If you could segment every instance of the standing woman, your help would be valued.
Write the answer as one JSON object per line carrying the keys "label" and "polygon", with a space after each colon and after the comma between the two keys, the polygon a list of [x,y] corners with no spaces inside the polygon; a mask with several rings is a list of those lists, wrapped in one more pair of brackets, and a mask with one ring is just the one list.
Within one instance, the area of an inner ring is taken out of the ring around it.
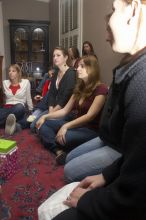
{"label": "standing woman", "polygon": [[75,67],[73,68],[77,69],[80,58],[79,52],[78,48],[74,47],[70,47],[68,50],[69,58],[70,66]]}
{"label": "standing woman", "polygon": [[15,132],[16,126],[16,121],[19,122],[24,116],[26,112],[26,106],[30,112],[33,108],[33,106],[31,96],[31,88],[30,83],[28,79],[22,79],[21,76],[22,75],[20,67],[16,64],[12,64],[9,68],[9,70],[8,75],[9,79],[3,81],[3,90],[5,103],[0,109],[0,126],[4,126],[5,124],[5,133],[9,135],[11,135]]}
{"label": "standing woman", "polygon": [[84,41],[83,43],[82,50],[82,56],[86,56],[93,55],[97,58],[97,56],[95,54],[94,49],[92,43],[88,41]]}
{"label": "standing woman", "polygon": [[121,64],[114,69],[113,81],[109,92],[109,96],[106,103],[101,120],[100,133],[99,131],[100,138],[112,148],[115,149],[120,149],[122,156],[109,166],[103,170],[101,174],[85,178],[70,194],[64,203],[66,205],[71,208],[63,212],[52,220],[80,220],[84,219],[101,220],[142,220],[146,219],[146,107],[146,35],[146,0],[113,0],[112,13],[109,22],[109,27],[113,35],[112,48],[114,52],[130,54],[130,59],[127,59]]}
{"label": "standing woman", "polygon": [[55,152],[57,156],[56,158],[58,163],[64,163],[64,158],[65,154],[64,151],[69,151],[74,148],[80,144],[97,136],[100,116],[105,100],[108,90],[106,86],[100,82],[99,73],[99,67],[97,59],[93,56],[87,56],[82,58],[81,59],[77,68],[78,76],[78,81],[74,90],[73,94],[64,108],[60,110],[55,112],[51,112],[43,116],[39,120],[36,125],[40,132],[41,139],[43,140],[44,145],[48,147],[51,151]]}

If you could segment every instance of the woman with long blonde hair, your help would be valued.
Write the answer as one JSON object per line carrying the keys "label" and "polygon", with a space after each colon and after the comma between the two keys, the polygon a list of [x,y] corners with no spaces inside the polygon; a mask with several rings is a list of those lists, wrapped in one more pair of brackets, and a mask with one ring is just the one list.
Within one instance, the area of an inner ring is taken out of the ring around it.
{"label": "woman with long blonde hair", "polygon": [[30,83],[28,79],[22,79],[22,75],[21,70],[18,64],[13,64],[9,66],[8,75],[8,79],[3,81],[3,88],[4,98],[5,102],[4,103],[0,109],[0,125],[2,128],[5,124],[5,132],[7,135],[11,135],[15,132],[16,128],[16,122],[18,122],[22,120],[24,116],[27,111],[27,108],[30,112],[33,108],[33,106],[31,96],[31,88]]}

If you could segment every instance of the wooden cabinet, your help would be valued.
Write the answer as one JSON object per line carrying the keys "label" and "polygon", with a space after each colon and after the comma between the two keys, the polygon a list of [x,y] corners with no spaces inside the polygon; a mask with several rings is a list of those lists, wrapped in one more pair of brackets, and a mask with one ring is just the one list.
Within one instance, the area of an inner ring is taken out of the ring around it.
{"label": "wooden cabinet", "polygon": [[2,104],[3,97],[2,92],[2,66],[3,56],[0,56],[0,104]]}
{"label": "wooden cabinet", "polygon": [[26,74],[26,76],[32,76],[34,72],[39,72],[44,73],[48,71],[49,63],[49,22],[47,21],[41,21],[21,20],[11,19],[9,20],[10,30],[10,35],[11,57],[11,63],[18,63],[21,67],[23,74]]}

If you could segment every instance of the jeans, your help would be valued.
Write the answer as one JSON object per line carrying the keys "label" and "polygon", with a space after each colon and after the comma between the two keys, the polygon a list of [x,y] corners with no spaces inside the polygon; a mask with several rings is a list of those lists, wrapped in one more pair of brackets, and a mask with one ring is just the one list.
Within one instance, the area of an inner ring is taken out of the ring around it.
{"label": "jeans", "polygon": [[81,180],[87,176],[95,175],[101,173],[104,168],[112,163],[121,156],[121,154],[115,150],[108,146],[104,144],[104,142],[98,137],[95,138],[79,146],[70,152],[67,156],[66,160],[66,164],[64,168],[64,172],[65,178],[68,182],[76,181],[80,181]]}
{"label": "jeans", "polygon": [[[38,109],[34,111],[33,114],[34,116],[35,114],[36,118],[30,125],[30,127],[31,131],[35,131],[36,127],[35,129],[36,123],[42,115],[44,115],[48,113],[48,110],[44,111],[43,111],[39,109]],[[36,112],[37,110],[37,114]]]}
{"label": "jeans", "polygon": [[49,107],[49,91],[47,91],[46,95],[38,102],[34,109],[34,110],[39,109],[43,111],[47,110]]}
{"label": "jeans", "polygon": [[25,107],[21,104],[20,103],[18,104],[11,106],[13,107],[7,108],[0,108],[0,126],[4,126],[7,118],[9,114],[14,114],[16,118],[16,119],[19,123],[19,119],[20,121],[24,116],[26,111]]}
{"label": "jeans", "polygon": [[72,129],[68,129],[65,137],[66,141],[66,142],[65,146],[62,146],[58,143],[56,143],[56,137],[58,130],[68,121],[64,120],[67,118],[63,119],[56,119],[48,120],[43,124],[39,130],[39,133],[43,143],[45,147],[50,149],[50,150],[54,152],[57,147],[62,147],[63,149],[63,150],[67,151],[67,152],[81,144],[96,137],[97,136],[97,132],[95,132],[95,131],[85,127],[81,127]]}

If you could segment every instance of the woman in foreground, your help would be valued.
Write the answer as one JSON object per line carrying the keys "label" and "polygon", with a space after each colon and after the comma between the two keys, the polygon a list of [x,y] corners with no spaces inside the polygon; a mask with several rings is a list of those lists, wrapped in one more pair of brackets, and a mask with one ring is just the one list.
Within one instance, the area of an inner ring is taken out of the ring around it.
{"label": "woman in foreground", "polygon": [[[103,111],[100,128],[100,138],[110,146],[116,149],[120,149],[123,156],[116,161],[111,165],[104,169],[102,173],[98,175],[88,177],[81,181],[77,187],[69,193],[69,197],[65,199],[64,204],[71,208],[62,212],[52,220],[85,220],[142,220],[146,219],[146,159],[146,108],[145,110],[146,102],[146,47],[146,1],[142,0],[115,0],[112,7],[113,11],[109,21],[109,27],[113,36],[112,47],[113,50],[120,53],[129,53],[131,57],[128,61],[119,66],[114,69],[114,75],[108,98]],[[48,210],[52,207],[48,206]]]}

